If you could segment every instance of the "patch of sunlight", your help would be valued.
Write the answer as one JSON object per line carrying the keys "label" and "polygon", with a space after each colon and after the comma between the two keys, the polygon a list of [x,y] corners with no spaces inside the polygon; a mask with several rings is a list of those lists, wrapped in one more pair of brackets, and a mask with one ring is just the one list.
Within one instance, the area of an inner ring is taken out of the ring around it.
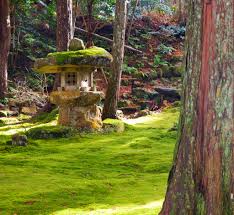
{"label": "patch of sunlight", "polygon": [[144,143],[147,139],[147,137],[140,137],[136,138],[132,140],[127,142],[121,146],[121,148],[128,147],[132,144],[134,144],[138,142],[140,142]]}
{"label": "patch of sunlight", "polygon": [[135,205],[119,207],[116,207],[104,209],[88,210],[90,211],[78,209],[67,209],[59,211],[54,212],[49,215],[115,215],[122,214],[120,215],[135,214],[139,214],[137,213],[143,210],[146,211],[148,210],[156,212],[156,209],[160,210],[162,206],[163,202],[163,199],[161,199],[161,200],[148,203],[144,205]]}
{"label": "patch of sunlight", "polygon": [[147,116],[137,118],[129,119],[123,119],[124,122],[128,124],[133,125],[147,122],[154,121],[155,121],[155,120],[159,114],[160,113],[154,113],[154,114]]}
{"label": "patch of sunlight", "polygon": [[5,136],[12,135],[13,135],[17,133],[25,132],[32,128],[48,126],[53,126],[57,125],[57,120],[55,120],[48,123],[42,124],[37,125],[39,124],[32,124],[28,123],[13,125],[15,126],[10,125],[4,126],[0,128],[0,134],[3,135],[7,135]]}

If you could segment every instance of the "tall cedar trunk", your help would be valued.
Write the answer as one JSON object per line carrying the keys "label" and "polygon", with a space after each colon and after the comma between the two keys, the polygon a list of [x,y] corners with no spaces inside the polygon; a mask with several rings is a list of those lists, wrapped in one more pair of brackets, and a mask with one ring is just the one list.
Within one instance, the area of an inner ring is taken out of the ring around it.
{"label": "tall cedar trunk", "polygon": [[[72,0],[57,0],[57,26],[56,39],[56,43],[57,51],[59,52],[68,50],[69,42],[73,37],[74,33],[73,24],[73,19],[72,21],[73,16],[72,11]],[[56,74],[55,78],[54,89],[58,89],[57,88],[59,85],[59,81],[60,77],[59,74]]]}
{"label": "tall cedar trunk", "polygon": [[7,0],[0,0],[0,98],[4,98],[6,96],[7,92],[7,88],[8,88],[7,84],[8,74],[7,76],[8,62],[8,58],[10,46],[11,29],[10,24],[10,14],[9,1]]}
{"label": "tall cedar trunk", "polygon": [[233,205],[234,183],[234,123],[233,119],[234,109],[234,60],[234,0],[190,0],[189,5],[189,14],[186,49],[186,72],[184,77],[183,104],[180,122],[180,135],[178,143],[176,147],[173,166],[168,179],[169,184],[161,215],[193,215],[197,214],[202,215],[234,215]]}
{"label": "tall cedar trunk", "polygon": [[72,12],[72,0],[57,0],[57,45],[57,51],[67,51],[68,49],[69,42],[73,36],[73,31]]}
{"label": "tall cedar trunk", "polygon": [[127,7],[127,0],[117,0],[116,2],[115,21],[114,25],[113,44],[112,56],[113,55],[112,71],[110,75],[106,96],[103,112],[103,119],[110,118],[116,118],[117,104],[119,95],[121,80],[122,71],[122,67],[124,55],[125,35],[126,29]]}
{"label": "tall cedar trunk", "polygon": [[87,6],[88,16],[88,30],[87,28],[88,32],[87,45],[87,47],[89,47],[93,46],[93,37],[92,32],[93,34],[92,30],[93,32],[93,8],[94,0],[88,0]]}

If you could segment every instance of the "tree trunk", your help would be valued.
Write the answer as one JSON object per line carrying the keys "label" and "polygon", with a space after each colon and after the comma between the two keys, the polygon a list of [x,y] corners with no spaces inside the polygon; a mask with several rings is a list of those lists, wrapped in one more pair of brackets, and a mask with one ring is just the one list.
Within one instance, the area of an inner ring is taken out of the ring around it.
{"label": "tree trunk", "polygon": [[88,18],[88,24],[87,22],[88,27],[87,31],[88,31],[87,43],[87,47],[89,47],[93,46],[93,34],[92,36],[93,30],[93,8],[94,0],[88,0],[87,4]]}
{"label": "tree trunk", "polygon": [[122,67],[124,55],[125,35],[126,29],[127,7],[127,0],[117,0],[116,2],[115,21],[114,25],[113,44],[113,48],[112,53],[113,57],[112,70],[108,83],[108,87],[107,91],[106,96],[103,113],[103,119],[110,118],[116,118],[117,104],[119,95],[121,80],[122,71]]}
{"label": "tree trunk", "polygon": [[0,0],[0,98],[5,98],[5,97],[7,93],[8,84],[7,86],[8,75],[7,71],[8,67],[8,58],[10,46],[11,31],[10,20],[10,4],[8,0]]}
{"label": "tree trunk", "polygon": [[186,48],[186,72],[184,77],[183,104],[180,122],[180,134],[178,143],[175,150],[174,162],[168,180],[168,188],[161,215],[234,215],[233,205],[234,185],[234,123],[233,118],[234,108],[234,64],[233,60],[234,46],[234,10],[234,0],[190,0],[189,5],[189,13]]}
{"label": "tree trunk", "polygon": [[[73,7],[72,0],[57,0],[57,22],[56,39],[56,43],[57,51],[59,52],[68,50],[69,43],[72,38],[73,38],[74,34],[73,18],[72,7]],[[60,75],[58,74],[55,75],[54,90],[56,90],[59,85],[60,79]]]}
{"label": "tree trunk", "polygon": [[69,41],[73,38],[73,34],[74,30],[73,31],[72,12],[72,0],[57,0],[57,51],[67,51],[68,49]]}
{"label": "tree trunk", "polygon": [[135,2],[131,17],[130,19],[128,31],[126,37],[126,43],[128,43],[129,37],[130,39],[133,24],[136,11],[137,7],[139,4],[139,0],[135,0]]}

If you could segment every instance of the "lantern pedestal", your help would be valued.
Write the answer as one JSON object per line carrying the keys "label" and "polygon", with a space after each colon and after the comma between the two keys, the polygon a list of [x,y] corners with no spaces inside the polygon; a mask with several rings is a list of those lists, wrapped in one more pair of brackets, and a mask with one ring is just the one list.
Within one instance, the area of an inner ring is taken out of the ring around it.
{"label": "lantern pedestal", "polygon": [[101,128],[102,126],[101,112],[101,108],[97,105],[100,101],[103,96],[104,96],[102,92],[91,92],[93,91],[87,92],[74,91],[72,92],[68,91],[60,92],[56,91],[51,94],[50,99],[52,103],[58,105],[59,109],[59,115],[58,124],[60,125],[73,127],[78,129],[91,130],[96,130]]}

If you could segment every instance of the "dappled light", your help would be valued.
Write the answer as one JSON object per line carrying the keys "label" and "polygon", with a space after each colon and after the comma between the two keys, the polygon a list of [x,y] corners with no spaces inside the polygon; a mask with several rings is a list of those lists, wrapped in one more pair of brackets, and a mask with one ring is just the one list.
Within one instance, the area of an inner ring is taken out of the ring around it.
{"label": "dappled light", "polygon": [[[147,215],[148,214],[152,214],[158,212],[161,208],[162,202],[163,204],[163,199],[158,201],[148,203],[143,205],[135,205],[117,206],[111,208],[99,209],[93,210],[91,209],[88,211],[77,209],[66,209],[61,211],[57,211],[50,214],[51,215],[64,215],[68,214],[70,215],[74,214],[91,215],[101,215],[99,214],[108,215],[112,215],[117,214],[121,215],[122,214],[137,215],[143,214]],[[98,208],[98,205],[94,205],[93,207]],[[103,205],[100,206],[103,207]]]}
{"label": "dappled light", "polygon": [[[83,134],[67,138],[40,140],[29,140],[29,145],[26,147],[14,147],[8,146],[4,143],[10,139],[9,132],[14,129],[31,128],[32,124],[23,123],[10,127],[2,127],[0,145],[0,159],[1,165],[0,174],[5,176],[1,179],[1,195],[5,197],[0,203],[1,210],[6,210],[21,214],[34,212],[46,214],[137,214],[152,214],[160,209],[165,192],[168,174],[171,164],[172,157],[176,136],[176,132],[170,130],[178,118],[178,109],[170,109],[159,114],[146,118],[139,123],[134,125],[129,125],[123,133],[95,134]],[[48,123],[38,122],[37,126],[42,129],[54,122],[53,120]],[[14,204],[10,204],[8,200],[14,198]],[[167,121],[163,125],[161,121]]]}

